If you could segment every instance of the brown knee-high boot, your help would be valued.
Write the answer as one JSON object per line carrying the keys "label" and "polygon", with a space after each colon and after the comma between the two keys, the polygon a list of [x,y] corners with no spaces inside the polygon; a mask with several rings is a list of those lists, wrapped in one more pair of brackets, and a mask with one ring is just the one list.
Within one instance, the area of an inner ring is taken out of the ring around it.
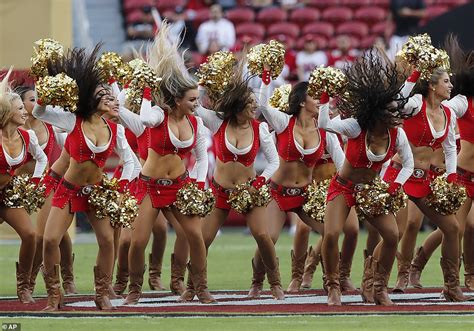
{"label": "brown knee-high boot", "polygon": [[329,273],[325,274],[325,286],[327,290],[328,296],[328,305],[331,306],[340,306],[341,304],[341,300],[340,279],[339,274],[340,273],[337,272],[333,273]]}
{"label": "brown knee-high boot", "polygon": [[117,269],[115,285],[114,283],[113,287],[113,291],[114,290],[116,294],[122,294],[126,290],[129,276],[128,270],[127,268],[123,268],[122,269],[120,265],[117,265]]}
{"label": "brown knee-high boot", "polygon": [[126,305],[136,305],[138,302],[141,296],[141,291],[143,283],[143,278],[146,267],[144,266],[142,270],[140,272],[134,273],[130,272],[129,292],[123,304]]}
{"label": "brown knee-high boot", "polygon": [[465,281],[465,285],[470,291],[474,291],[474,264],[472,264],[466,263],[466,259],[464,257],[463,259],[464,263],[464,267],[465,273],[464,272]]}
{"label": "brown knee-high boot", "polygon": [[456,302],[469,301],[473,298],[471,297],[464,296],[460,288],[459,275],[458,261],[456,261],[442,257],[440,261],[441,267],[443,272],[444,282],[444,288],[442,293],[447,301],[452,302]]}
{"label": "brown knee-high boot", "polygon": [[111,286],[111,276],[103,272],[98,266],[94,266],[94,274],[95,292],[95,296],[94,301],[97,309],[102,310],[108,310],[117,309],[110,303],[109,292],[109,286]]}
{"label": "brown knee-high boot", "polygon": [[172,293],[178,295],[182,295],[186,288],[184,284],[184,277],[186,269],[186,263],[182,263],[179,261],[177,261],[174,254],[171,254],[171,272],[170,289]]}
{"label": "brown knee-high boot", "polygon": [[415,288],[422,288],[422,285],[420,281],[421,275],[422,272],[424,268],[428,261],[428,259],[423,249],[423,247],[419,247],[413,260],[410,267],[409,274],[409,279],[408,284],[409,286],[413,286]]}
{"label": "brown knee-high boot", "polygon": [[394,293],[404,293],[404,292],[408,286],[409,273],[411,262],[409,259],[407,259],[398,252],[397,251],[396,256],[398,263],[398,271],[396,284],[392,291]]}
{"label": "brown knee-high boot", "polygon": [[27,304],[28,303],[36,303],[31,294],[30,287],[30,270],[17,262],[16,263],[16,278],[17,282],[16,286],[17,288],[17,295],[21,303]]}
{"label": "brown knee-high boot", "polygon": [[388,306],[394,305],[394,304],[389,297],[387,290],[388,281],[390,276],[390,272],[384,269],[382,265],[374,258],[373,261],[373,297],[375,304],[379,305]]}
{"label": "brown knee-high boot", "polygon": [[279,269],[279,262],[277,257],[276,266],[274,269],[270,269],[267,267],[265,267],[266,272],[267,276],[267,279],[270,285],[270,289],[273,297],[278,300],[284,300],[285,296],[281,286],[281,279]]}
{"label": "brown knee-high boot", "polygon": [[302,281],[305,263],[307,257],[307,253],[298,258],[294,255],[294,251],[292,249],[291,254],[291,262],[292,278],[288,287],[287,291],[290,292],[298,292],[300,289]]}
{"label": "brown knee-high boot", "polygon": [[351,264],[349,263],[343,263],[342,260],[342,254],[340,253],[339,267],[340,281],[340,288],[342,292],[356,291],[356,289],[354,286],[350,277],[351,268]]}
{"label": "brown knee-high boot", "polygon": [[188,272],[190,273],[196,294],[200,302],[206,304],[213,304],[218,302],[213,298],[208,289],[207,282],[207,267],[205,264],[203,268],[197,269],[188,262]]}
{"label": "brown knee-high boot", "polygon": [[265,277],[265,268],[263,263],[262,262],[257,265],[256,264],[253,258],[252,261],[252,265],[253,275],[252,280],[251,287],[247,296],[249,298],[259,298],[263,289],[263,284]]}
{"label": "brown knee-high boot", "polygon": [[151,290],[159,291],[161,290],[165,290],[165,288],[162,283],[161,279],[162,259],[162,255],[155,264],[154,262],[153,264],[153,255],[149,253],[149,276],[148,283],[150,287]]}
{"label": "brown knee-high boot", "polygon": [[186,290],[183,292],[178,300],[178,302],[188,302],[193,300],[196,294],[191,276],[191,275],[188,271],[188,274]]}
{"label": "brown knee-high boot", "polygon": [[47,306],[42,311],[56,311],[60,309],[63,305],[63,294],[61,293],[60,282],[60,268],[59,264],[55,264],[52,270],[48,271],[43,267],[41,268],[43,275],[46,289],[48,297]]}
{"label": "brown knee-high boot", "polygon": [[37,276],[39,272],[42,265],[42,261],[38,261],[40,262],[38,263],[35,261],[33,261],[33,266],[31,271],[29,283],[29,287],[30,293],[34,294],[34,291],[36,283]]}
{"label": "brown knee-high boot", "polygon": [[301,287],[307,289],[311,288],[312,284],[313,276],[320,261],[320,254],[317,254],[313,249],[311,245],[307,253],[307,258],[305,262],[304,271],[302,279]]}
{"label": "brown knee-high boot", "polygon": [[68,262],[71,261],[71,264],[62,262],[60,265],[61,270],[62,282],[62,286],[64,290],[65,295],[73,294],[77,294],[78,293],[74,282],[73,267],[74,260],[75,256],[73,252],[71,259],[68,259]]}
{"label": "brown knee-high boot", "polygon": [[369,303],[374,303],[374,296],[373,283],[374,281],[373,258],[372,256],[368,254],[367,250],[364,250],[364,269],[362,281],[360,291],[364,302]]}

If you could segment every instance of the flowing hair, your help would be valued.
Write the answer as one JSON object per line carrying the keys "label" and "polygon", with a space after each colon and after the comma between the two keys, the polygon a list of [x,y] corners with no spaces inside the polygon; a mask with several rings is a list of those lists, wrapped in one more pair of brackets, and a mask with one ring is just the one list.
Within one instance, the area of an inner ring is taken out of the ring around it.
{"label": "flowing hair", "polygon": [[97,44],[94,48],[91,53],[87,54],[85,48],[74,48],[68,50],[64,57],[56,60],[48,61],[48,74],[52,76],[56,75],[60,73],[64,73],[76,81],[79,89],[79,99],[77,107],[76,115],[84,119],[90,118],[93,114],[97,112],[97,107],[100,102],[100,98],[95,92],[97,87],[101,85],[101,80],[99,71],[95,67],[97,56],[102,44]]}
{"label": "flowing hair", "polygon": [[0,128],[3,128],[11,118],[12,114],[11,109],[12,111],[13,102],[16,100],[22,100],[18,94],[12,92],[11,88],[9,84],[9,78],[12,72],[13,68],[14,67],[10,67],[10,68],[6,74],[3,78],[0,83]]}
{"label": "flowing hair", "polygon": [[451,34],[446,37],[443,47],[450,57],[450,64],[452,75],[453,91],[452,95],[461,94],[468,97],[474,96],[474,50],[467,53],[463,50],[459,44],[457,37]]}
{"label": "flowing hair", "polygon": [[337,105],[340,112],[344,117],[352,117],[356,119],[363,130],[371,130],[380,125],[386,128],[393,128],[400,124],[402,119],[410,116],[401,114],[401,110],[407,102],[407,98],[403,98],[400,93],[403,80],[397,69],[396,65],[389,61],[383,53],[377,49],[371,49],[358,58],[351,66],[344,69],[348,81],[347,90],[349,97],[345,98],[340,98]]}
{"label": "flowing hair", "polygon": [[180,53],[179,48],[181,44],[182,40],[178,38],[178,40],[170,40],[169,35],[170,26],[167,20],[163,21],[157,34],[151,46],[148,47],[147,54],[148,65],[156,72],[157,76],[162,78],[160,85],[160,91],[162,95],[160,101],[172,109],[176,107],[176,99],[180,99],[184,97],[185,93],[189,90],[197,88],[197,82],[188,71],[184,63],[184,53]]}

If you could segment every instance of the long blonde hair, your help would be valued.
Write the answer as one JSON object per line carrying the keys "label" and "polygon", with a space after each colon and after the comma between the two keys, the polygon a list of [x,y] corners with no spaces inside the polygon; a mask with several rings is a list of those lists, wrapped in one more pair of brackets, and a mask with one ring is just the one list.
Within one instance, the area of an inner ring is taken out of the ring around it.
{"label": "long blonde hair", "polygon": [[162,78],[160,85],[160,91],[162,95],[160,100],[172,109],[176,107],[176,99],[180,99],[184,97],[185,93],[189,90],[197,88],[197,82],[188,71],[184,63],[184,54],[180,53],[179,48],[182,39],[174,40],[170,40],[169,35],[170,25],[165,19],[162,23],[152,45],[147,50],[147,58],[149,66],[155,71],[158,76]]}
{"label": "long blonde hair", "polygon": [[3,128],[13,115],[11,111],[12,110],[13,102],[18,99],[21,100],[20,95],[13,93],[8,81],[12,71],[13,67],[11,67],[0,83],[0,128]]}

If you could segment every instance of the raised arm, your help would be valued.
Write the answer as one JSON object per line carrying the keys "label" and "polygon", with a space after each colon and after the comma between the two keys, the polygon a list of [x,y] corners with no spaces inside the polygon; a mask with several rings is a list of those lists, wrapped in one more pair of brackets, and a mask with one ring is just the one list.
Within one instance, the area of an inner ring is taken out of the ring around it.
{"label": "raised arm", "polygon": [[206,141],[206,131],[201,119],[197,117],[198,128],[196,145],[193,149],[196,157],[195,169],[196,173],[196,181],[201,188],[203,188],[206,179],[208,168],[208,159]]}
{"label": "raised arm", "polygon": [[148,86],[144,89],[140,113],[140,119],[144,126],[149,127],[155,127],[159,125],[163,122],[164,118],[164,110],[157,106],[151,107],[151,90]]}
{"label": "raised arm", "polygon": [[329,112],[329,97],[327,93],[323,93],[320,99],[320,103],[318,121],[318,126],[323,129],[330,132],[340,134],[348,137],[349,138],[355,138],[361,133],[361,129],[356,119],[352,118],[345,119],[341,119],[340,116],[331,119]]}
{"label": "raised arm", "polygon": [[449,100],[446,100],[441,103],[445,106],[446,106],[452,110],[456,116],[456,118],[460,118],[463,117],[466,112],[468,108],[468,101],[466,97],[462,95],[458,94]]}
{"label": "raised arm", "polygon": [[[416,94],[408,99],[407,103],[404,106],[401,112],[405,114],[410,114],[413,116],[417,114],[421,110],[422,102],[422,97],[420,94]],[[401,92],[400,92],[403,98],[408,98],[410,95],[420,76],[420,71],[414,70],[413,72],[407,79],[402,87]]]}
{"label": "raised arm", "polygon": [[145,131],[145,127],[142,122],[139,115],[130,111],[130,110],[124,107],[120,106],[118,111],[121,124],[126,128],[127,128],[133,132],[137,137],[141,135]]}
{"label": "raised arm", "polygon": [[36,160],[34,172],[32,178],[41,178],[48,164],[48,160],[46,155],[40,146],[36,135],[33,130],[27,130],[30,138],[28,149],[29,152],[33,157]]}
{"label": "raised arm", "polygon": [[279,166],[279,159],[275,144],[273,140],[272,136],[269,131],[267,123],[260,123],[259,130],[260,147],[267,161],[267,165],[260,176],[265,178],[265,182],[269,180],[274,173],[275,173]]}
{"label": "raised arm", "polygon": [[40,101],[35,105],[32,113],[34,117],[40,120],[66,131],[66,132],[70,133],[74,128],[76,120],[76,116],[72,113],[66,112],[59,107],[47,106],[42,105]]}
{"label": "raised arm", "polygon": [[327,148],[326,146],[327,151],[330,155],[336,167],[337,172],[338,170],[339,172],[342,167],[345,159],[345,156],[342,148],[338,138],[336,134],[327,131],[326,136]]}
{"label": "raised arm", "polygon": [[259,99],[258,106],[266,120],[275,131],[278,134],[284,131],[288,126],[291,116],[280,111],[270,106],[268,102],[269,100],[269,92],[270,94],[269,85],[262,81],[259,92]]}

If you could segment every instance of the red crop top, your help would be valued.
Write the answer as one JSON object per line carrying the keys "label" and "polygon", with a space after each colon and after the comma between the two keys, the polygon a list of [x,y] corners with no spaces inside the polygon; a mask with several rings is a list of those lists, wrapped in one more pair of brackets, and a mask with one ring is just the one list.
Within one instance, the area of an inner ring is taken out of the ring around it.
{"label": "red crop top", "polygon": [[125,136],[130,147],[133,152],[136,153],[138,152],[138,145],[137,138],[133,132],[127,128],[125,128]]}
{"label": "red crop top", "polygon": [[216,148],[216,155],[218,159],[225,163],[230,162],[238,162],[242,164],[247,167],[253,164],[257,155],[260,146],[260,142],[259,129],[260,124],[257,120],[253,120],[251,124],[253,129],[253,140],[252,147],[249,152],[245,154],[239,155],[233,153],[227,148],[225,140],[225,135],[226,129],[228,125],[228,120],[225,120],[221,125],[217,131],[214,136],[214,144]]}
{"label": "red crop top", "polygon": [[319,146],[315,152],[311,154],[307,155],[301,154],[297,148],[294,141],[294,136],[293,131],[296,120],[296,116],[292,116],[289,121],[287,128],[279,134],[277,134],[277,148],[279,156],[284,160],[288,162],[295,161],[302,161],[307,167],[311,167],[315,166],[318,161],[322,156],[326,148],[326,132],[322,129],[318,129],[320,134],[320,141]]}
{"label": "red crop top", "polygon": [[25,154],[23,160],[19,164],[11,166],[7,162],[3,148],[4,147],[0,148],[0,174],[8,174],[13,177],[15,170],[22,166],[24,164],[28,162],[28,155],[30,155],[30,153],[28,153],[29,148],[30,138],[29,133],[25,130],[19,128],[18,131],[20,134],[23,140],[25,148]]}
{"label": "red crop top", "polygon": [[[50,160],[50,156],[55,144],[55,133],[52,126],[50,124],[43,122],[48,132],[48,139],[45,147],[43,150],[46,155],[48,158],[48,160]],[[27,163],[33,160],[33,156],[29,153],[27,153],[27,155],[25,163]]]}
{"label": "red crop top", "polygon": [[462,117],[457,119],[457,122],[459,130],[461,140],[467,141],[474,144],[474,97],[471,97],[468,101],[468,107],[465,113]]}
{"label": "red crop top", "polygon": [[385,157],[380,161],[370,161],[367,156],[367,151],[366,140],[367,130],[362,130],[360,134],[356,137],[348,140],[347,145],[345,156],[353,168],[367,168],[371,169],[375,171],[379,171],[384,163],[389,159],[391,159],[396,152],[395,148],[398,132],[398,128],[393,128],[389,130],[389,136],[390,144],[386,153]]}
{"label": "red crop top", "polygon": [[141,135],[137,137],[138,153],[140,159],[146,160],[148,156],[148,147],[150,143],[149,138],[150,133],[149,132],[149,128],[145,126],[145,129]]}
{"label": "red crop top", "polygon": [[106,121],[111,131],[111,135],[109,147],[105,151],[98,153],[91,151],[86,142],[84,134],[82,130],[82,124],[83,120],[77,116],[73,131],[68,134],[64,147],[71,157],[79,163],[90,161],[94,162],[99,168],[103,168],[107,159],[112,153],[115,147],[117,138],[117,124],[107,120]]}
{"label": "red crop top", "polygon": [[176,154],[182,159],[193,149],[196,143],[198,132],[198,127],[197,120],[194,115],[188,115],[187,117],[192,126],[193,130],[194,139],[192,144],[188,147],[184,148],[179,148],[173,145],[169,135],[168,121],[169,115],[165,110],[164,115],[164,119],[162,123],[156,127],[149,129],[149,143],[148,147],[155,151],[157,153],[161,155]]}
{"label": "red crop top", "polygon": [[417,147],[422,146],[430,147],[434,150],[441,147],[442,142],[445,140],[448,134],[451,117],[451,112],[449,108],[443,105],[443,109],[445,113],[446,119],[446,128],[443,136],[438,138],[434,138],[431,132],[430,126],[426,112],[426,102],[427,101],[423,100],[422,107],[420,111],[414,116],[408,119],[404,119],[403,127],[406,133],[408,139],[410,143]]}

